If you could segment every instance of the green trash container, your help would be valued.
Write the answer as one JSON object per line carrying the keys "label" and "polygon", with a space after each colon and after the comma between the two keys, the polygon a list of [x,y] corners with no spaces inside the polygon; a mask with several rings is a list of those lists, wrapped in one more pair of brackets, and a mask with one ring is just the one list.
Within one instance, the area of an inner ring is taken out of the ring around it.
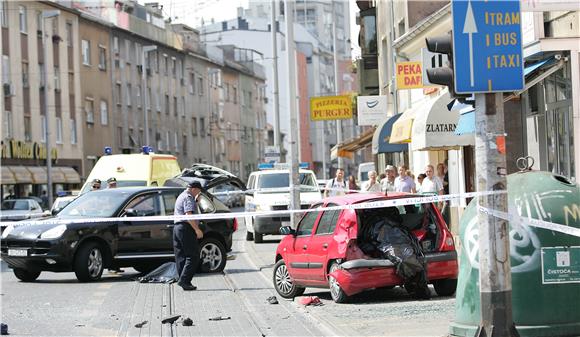
{"label": "green trash container", "polygon": [[[580,336],[580,237],[513,222],[510,226],[510,249],[511,259],[513,319],[520,336],[539,337],[572,336]],[[531,171],[508,175],[508,208],[511,213],[577,228],[580,228],[580,185],[571,183],[567,179],[548,172]],[[477,238],[478,234],[476,207],[477,199],[473,199],[460,220],[460,237],[461,241],[460,266],[456,296],[456,312],[455,319],[450,326],[450,336],[475,336],[480,320],[479,267]]]}

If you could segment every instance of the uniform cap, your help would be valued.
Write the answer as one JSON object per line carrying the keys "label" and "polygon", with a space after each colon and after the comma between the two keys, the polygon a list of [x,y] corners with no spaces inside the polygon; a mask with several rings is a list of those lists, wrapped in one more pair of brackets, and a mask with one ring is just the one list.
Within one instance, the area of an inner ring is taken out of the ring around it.
{"label": "uniform cap", "polygon": [[196,188],[201,189],[203,188],[200,182],[196,181],[191,181],[193,182],[188,183],[188,188]]}
{"label": "uniform cap", "polygon": [[116,183],[117,181],[115,177],[112,177],[108,179],[107,182],[108,183],[114,183],[112,182]]}

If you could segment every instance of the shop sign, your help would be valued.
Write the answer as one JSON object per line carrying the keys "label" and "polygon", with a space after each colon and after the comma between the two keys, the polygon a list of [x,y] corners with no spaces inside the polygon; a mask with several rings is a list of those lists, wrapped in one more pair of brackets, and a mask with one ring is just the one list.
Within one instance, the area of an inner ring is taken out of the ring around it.
{"label": "shop sign", "polygon": [[358,126],[376,126],[382,123],[387,117],[387,97],[383,95],[381,96],[357,96],[357,106]]}
{"label": "shop sign", "polygon": [[400,62],[396,64],[396,72],[397,88],[398,90],[405,89],[414,89],[423,87],[422,62]]}
{"label": "shop sign", "polygon": [[542,276],[542,284],[548,284],[575,283],[580,283],[580,246],[576,246],[574,247],[541,247],[541,254]]}
{"label": "shop sign", "polygon": [[[2,142],[1,147],[1,155],[2,159],[25,159],[42,160],[46,160],[47,154],[46,146],[44,144],[36,142],[25,142],[14,140],[10,140],[8,143]],[[53,160],[57,160],[58,156],[57,148],[51,148],[51,156]]]}
{"label": "shop sign", "polygon": [[341,96],[332,96],[312,97],[310,100],[310,113],[312,121],[336,120],[341,119],[351,119],[353,115],[352,110],[352,99],[350,95],[343,95]]}

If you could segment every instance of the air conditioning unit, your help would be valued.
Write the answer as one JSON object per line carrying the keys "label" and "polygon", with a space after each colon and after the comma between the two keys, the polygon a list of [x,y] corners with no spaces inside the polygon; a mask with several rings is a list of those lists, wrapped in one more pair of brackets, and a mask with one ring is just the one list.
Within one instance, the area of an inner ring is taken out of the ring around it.
{"label": "air conditioning unit", "polygon": [[3,86],[4,96],[14,96],[15,94],[15,88],[9,83],[4,83]]}

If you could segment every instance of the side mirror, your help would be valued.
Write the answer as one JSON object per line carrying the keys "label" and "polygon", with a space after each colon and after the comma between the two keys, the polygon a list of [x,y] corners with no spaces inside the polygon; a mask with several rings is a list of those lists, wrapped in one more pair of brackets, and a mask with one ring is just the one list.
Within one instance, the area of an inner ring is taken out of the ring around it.
{"label": "side mirror", "polygon": [[[56,211],[56,209],[52,211],[48,210],[47,210],[43,212],[43,216],[46,216],[44,217],[49,216],[57,214],[53,212]],[[57,210],[59,211],[61,210],[59,209]]]}
{"label": "side mirror", "polygon": [[281,235],[295,235],[296,233],[296,231],[289,226],[282,226],[279,231]]}
{"label": "side mirror", "polygon": [[127,208],[125,211],[125,216],[130,217],[134,217],[138,216],[138,211],[135,209],[131,208]]}

